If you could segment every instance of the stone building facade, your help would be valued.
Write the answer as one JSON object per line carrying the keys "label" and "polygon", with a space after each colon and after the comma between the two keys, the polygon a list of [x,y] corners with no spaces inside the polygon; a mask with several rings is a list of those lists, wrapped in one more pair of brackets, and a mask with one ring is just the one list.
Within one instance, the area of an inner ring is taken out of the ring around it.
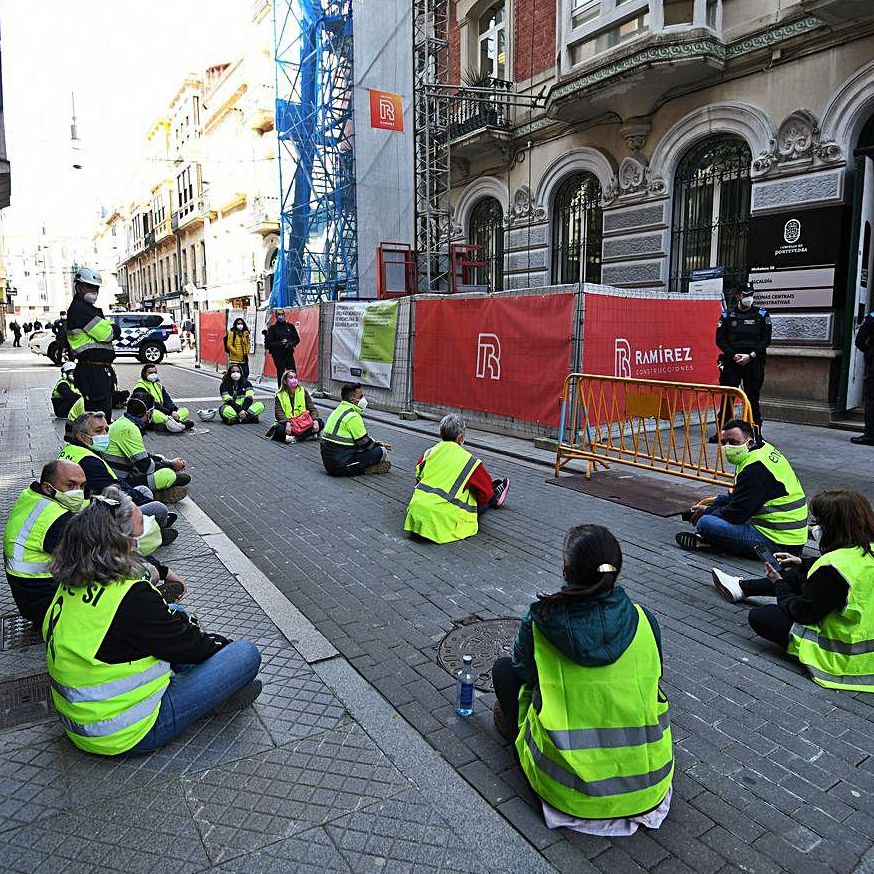
{"label": "stone building facade", "polygon": [[871,239],[874,211],[874,5],[843,0],[458,0],[450,4],[452,80],[492,88],[493,97],[454,111],[463,122],[452,129],[453,239],[479,244],[488,266],[481,270],[483,285],[507,289],[586,281],[681,295],[710,268],[721,274],[729,302],[734,286],[751,278],[773,315],[774,336],[765,383],[765,415],[794,421],[826,423],[851,417],[861,401],[861,363],[851,343],[860,316],[874,304],[867,285],[874,266]]}

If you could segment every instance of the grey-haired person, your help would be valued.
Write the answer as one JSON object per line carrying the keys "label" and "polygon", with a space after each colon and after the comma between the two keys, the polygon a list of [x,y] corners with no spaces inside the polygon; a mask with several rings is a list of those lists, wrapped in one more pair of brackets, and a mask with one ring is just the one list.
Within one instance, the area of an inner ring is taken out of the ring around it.
{"label": "grey-haired person", "polygon": [[222,635],[206,633],[183,611],[170,608],[150,580],[150,574],[137,553],[137,541],[144,534],[143,515],[123,491],[111,486],[71,519],[52,559],[51,572],[60,585],[44,619],[43,630],[54,704],[69,739],[83,751],[104,755],[151,752],[166,745],[202,716],[220,706],[245,706],[256,698],[262,685],[256,679],[261,659],[258,648],[248,640],[232,641]]}

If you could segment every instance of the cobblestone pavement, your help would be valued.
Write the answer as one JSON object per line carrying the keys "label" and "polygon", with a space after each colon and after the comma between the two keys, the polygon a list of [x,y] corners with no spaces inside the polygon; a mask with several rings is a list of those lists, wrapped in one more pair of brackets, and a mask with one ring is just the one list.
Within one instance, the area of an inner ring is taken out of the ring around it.
{"label": "cobblestone pavement", "polygon": [[[200,872],[484,872],[491,869],[548,871],[552,868],[338,656],[306,660],[297,649],[274,621],[283,611],[253,600],[246,588],[257,573],[232,545],[221,547],[202,514],[185,502],[179,521],[180,538],[160,554],[189,584],[185,605],[195,612],[204,627],[256,641],[262,651],[264,692],[252,708],[204,718],[164,750],[145,757],[108,759],[79,753],[66,739],[53,713],[34,714],[26,724],[0,731],[0,870],[7,872]],[[0,351],[0,525],[19,491],[30,483],[45,462],[57,456],[62,426],[48,419],[48,390],[56,373],[26,353]],[[46,670],[42,645],[0,651],[0,683],[41,674]],[[184,437],[185,452],[202,442],[218,453],[212,464],[223,469],[226,453],[211,434]],[[0,616],[16,615],[7,585],[0,586]],[[224,508],[215,515],[230,530]],[[319,635],[303,627],[300,637]]]}
{"label": "cobblestone pavement", "polygon": [[[285,446],[261,440],[262,428],[213,426],[208,435],[181,443],[195,479],[193,494],[253,561],[351,662],[456,769],[562,871],[763,872],[851,871],[873,843],[872,697],[825,690],[810,682],[796,664],[755,638],[745,621],[745,607],[726,605],[708,583],[711,559],[682,552],[672,544],[679,523],[546,484],[548,469],[486,452],[482,455],[493,475],[510,475],[513,486],[505,508],[487,516],[476,539],[442,547],[408,541],[401,530],[416,458],[434,439],[375,422],[371,431],[395,444],[390,475],[338,481],[323,474],[316,444]],[[671,701],[678,764],[672,813],[662,829],[615,841],[547,831],[506,745],[493,729],[490,696],[481,696],[475,719],[459,723],[452,712],[453,680],[436,664],[436,645],[454,623],[474,613],[485,619],[519,615],[538,592],[559,586],[560,544],[568,526],[585,521],[604,523],[620,536],[625,556],[623,582],[632,596],[657,612],[665,643],[665,685]],[[765,435],[786,451],[810,493],[831,485],[861,488],[874,497],[871,449],[849,445],[847,433],[827,429],[769,424]],[[171,372],[165,378],[178,395],[197,397],[215,392],[215,380],[190,372]],[[721,567],[759,575],[759,566],[743,560],[717,560]]]}

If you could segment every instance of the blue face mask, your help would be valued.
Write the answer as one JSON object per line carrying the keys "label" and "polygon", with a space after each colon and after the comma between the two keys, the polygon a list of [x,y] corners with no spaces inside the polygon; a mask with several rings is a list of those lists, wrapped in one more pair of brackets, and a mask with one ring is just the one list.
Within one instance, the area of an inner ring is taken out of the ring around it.
{"label": "blue face mask", "polygon": [[108,449],[110,442],[110,438],[108,434],[100,434],[91,436],[92,443],[91,445],[94,450],[98,452],[104,452]]}

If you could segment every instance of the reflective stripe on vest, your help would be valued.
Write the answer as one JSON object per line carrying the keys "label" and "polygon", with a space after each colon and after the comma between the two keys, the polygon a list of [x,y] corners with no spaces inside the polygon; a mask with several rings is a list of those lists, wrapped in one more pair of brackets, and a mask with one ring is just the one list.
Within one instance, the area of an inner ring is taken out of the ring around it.
{"label": "reflective stripe on vest", "polygon": [[520,694],[520,731],[515,743],[523,771],[538,796],[556,808],[576,817],[599,819],[633,816],[656,807],[669,791],[674,765],[668,703],[659,690],[661,667],[655,635],[643,610],[634,604],[638,621],[634,637],[624,652],[611,664],[589,667],[571,661],[544,636],[535,620],[532,625],[538,684],[532,696],[530,687],[525,686]]}
{"label": "reflective stripe on vest", "polygon": [[833,610],[818,623],[809,625],[794,623],[790,630],[788,652],[797,657],[818,684],[829,688],[874,692],[874,611],[870,608],[874,598],[874,556],[858,547],[835,549],[824,554],[813,565],[808,573],[808,578],[824,567],[831,567],[841,575],[848,587],[847,603],[842,610]]}
{"label": "reflective stripe on vest", "polygon": [[80,464],[83,459],[87,457],[92,457],[98,459],[104,466],[109,476],[113,479],[119,479],[114,470],[108,465],[102,456],[89,448],[75,444],[67,443],[61,451],[58,457],[59,459],[68,460]]}
{"label": "reflective stripe on vest", "polygon": [[807,521],[808,515],[807,500],[797,476],[786,458],[768,442],[751,451],[737,467],[736,480],[745,467],[756,462],[763,464],[768,471],[785,489],[786,495],[769,500],[751,517],[750,522],[760,533],[777,543],[788,545],[803,545],[807,540]]}
{"label": "reflective stripe on vest", "polygon": [[552,779],[575,792],[593,798],[602,798],[649,789],[656,786],[670,774],[675,766],[672,758],[660,768],[654,771],[642,774],[608,778],[592,781],[583,780],[572,770],[565,765],[552,760],[538,749],[531,734],[530,726],[526,726],[525,743],[531,752],[535,765]]}
{"label": "reflective stripe on vest", "polygon": [[[19,496],[7,522],[8,534],[4,533],[4,561],[6,570],[14,575],[38,578],[51,578],[49,570],[50,558],[44,551],[42,541],[50,525],[68,511],[49,498],[36,496],[32,489],[29,488]],[[24,505],[32,500],[36,501],[14,534],[14,540],[10,540],[10,525],[14,526],[19,515],[19,505]],[[39,536],[39,544],[31,543],[31,536],[41,520],[48,522]],[[47,555],[44,561],[25,561],[25,551]],[[44,514],[55,517],[50,519],[44,519]]]}
{"label": "reflective stripe on vest", "polygon": [[356,443],[356,439],[352,437],[341,436],[339,433],[345,419],[356,412],[356,411],[351,405],[336,417],[336,415],[340,408],[334,410],[329,418],[321,437],[324,441],[345,446],[353,447]]}
{"label": "reflective stripe on vest", "polygon": [[471,458],[464,467],[453,484],[448,491],[420,482],[416,485],[415,489],[436,495],[454,506],[467,512],[477,513],[477,507],[475,503],[471,505],[461,500],[456,496],[471,474],[478,463],[477,459]]}
{"label": "reflective stripe on vest", "polygon": [[107,683],[88,687],[74,687],[64,686],[52,679],[51,684],[53,688],[69,702],[74,703],[102,701],[136,689],[160,677],[168,671],[170,667],[169,663],[159,660],[155,665],[137,674],[130,675]]}

